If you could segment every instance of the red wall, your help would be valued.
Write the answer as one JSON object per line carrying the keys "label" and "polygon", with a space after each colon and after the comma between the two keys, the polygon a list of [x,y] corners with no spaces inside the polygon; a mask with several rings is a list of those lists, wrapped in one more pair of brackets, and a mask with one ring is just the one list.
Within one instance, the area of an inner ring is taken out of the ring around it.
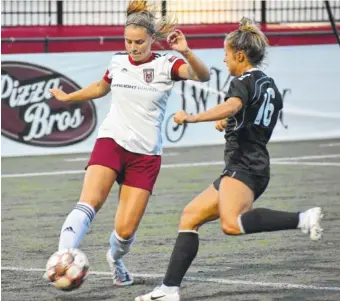
{"label": "red wall", "polygon": [[[60,37],[64,38],[69,37],[89,37],[108,36],[123,37],[123,26],[26,26],[24,27],[2,28],[2,38],[27,38]],[[266,25],[261,29],[268,35],[270,45],[276,46],[299,45],[336,44],[336,39],[334,34],[330,35],[323,34],[315,35],[310,35],[306,34],[297,36],[293,34],[300,32],[316,32],[331,31],[331,26],[300,26]],[[236,29],[238,24],[214,24],[212,25],[186,25],[178,27],[186,34],[189,35],[206,34],[207,38],[188,38],[190,47],[193,48],[219,48],[223,47],[223,37],[219,38],[209,36],[212,34],[223,34]],[[49,42],[48,48],[50,52],[68,52],[91,51],[119,51],[124,50],[124,41],[122,39],[118,41],[105,41],[101,43],[98,41],[67,41]],[[25,43],[21,42],[7,43],[2,42],[2,54],[17,53],[39,53],[44,52],[44,42],[33,42]],[[285,33],[285,35],[279,35],[279,33]],[[167,49],[166,44],[163,48]]]}

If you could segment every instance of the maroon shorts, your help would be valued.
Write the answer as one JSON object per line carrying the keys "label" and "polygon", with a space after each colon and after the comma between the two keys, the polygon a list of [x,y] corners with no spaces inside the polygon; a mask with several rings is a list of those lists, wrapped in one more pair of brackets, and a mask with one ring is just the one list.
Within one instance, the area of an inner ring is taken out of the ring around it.
{"label": "maroon shorts", "polygon": [[134,153],[125,149],[118,144],[111,138],[98,138],[96,142],[89,161],[87,167],[93,165],[102,165],[114,169],[118,175],[117,180],[118,184],[123,184],[129,186],[143,189],[152,192],[155,183],[161,166],[161,156],[157,155],[149,155]]}

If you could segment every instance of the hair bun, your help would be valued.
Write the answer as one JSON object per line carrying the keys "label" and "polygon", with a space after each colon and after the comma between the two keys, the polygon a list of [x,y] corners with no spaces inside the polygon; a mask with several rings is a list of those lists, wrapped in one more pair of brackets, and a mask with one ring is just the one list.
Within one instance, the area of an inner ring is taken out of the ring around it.
{"label": "hair bun", "polygon": [[130,1],[130,2],[127,9],[127,16],[128,16],[134,13],[144,13],[148,14],[148,1],[140,0],[132,0],[134,1]]}
{"label": "hair bun", "polygon": [[255,33],[255,34],[259,33],[259,29],[255,22],[249,18],[243,17],[240,21],[239,26],[239,30],[243,32],[248,32]]}

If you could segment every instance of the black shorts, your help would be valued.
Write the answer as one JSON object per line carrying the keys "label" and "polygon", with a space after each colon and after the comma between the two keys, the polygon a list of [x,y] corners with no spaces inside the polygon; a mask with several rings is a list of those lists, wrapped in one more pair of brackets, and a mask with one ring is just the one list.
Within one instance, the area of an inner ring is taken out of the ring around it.
{"label": "black shorts", "polygon": [[215,189],[219,191],[219,188],[222,177],[226,176],[234,178],[240,181],[246,185],[253,191],[254,195],[254,201],[260,197],[266,189],[268,185],[269,181],[269,177],[264,176],[260,175],[253,175],[245,172],[232,170],[230,169],[224,169],[224,170],[221,176],[216,179],[213,183]]}

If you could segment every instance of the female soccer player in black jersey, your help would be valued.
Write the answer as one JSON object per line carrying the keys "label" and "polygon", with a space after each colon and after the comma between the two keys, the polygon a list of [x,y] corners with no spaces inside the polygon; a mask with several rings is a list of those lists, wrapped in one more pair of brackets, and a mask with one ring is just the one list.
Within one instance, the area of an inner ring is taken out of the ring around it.
{"label": "female soccer player in black jersey", "polygon": [[267,39],[261,30],[247,18],[243,18],[240,23],[239,29],[227,35],[224,46],[225,54],[224,60],[231,75],[235,76],[226,95],[224,102],[211,109],[195,115],[190,115],[183,111],[177,112],[173,118],[177,124],[217,121],[215,125],[218,130],[225,130],[225,166],[221,175],[204,191],[190,202],[183,211],[179,227],[179,232],[165,277],[162,285],[149,294],[137,297],[136,301],[156,300],[161,301],[180,301],[179,288],[182,280],[198,251],[199,243],[198,228],[207,222],[220,219],[222,231],[228,235],[236,235],[301,228],[304,233],[309,233],[312,240],[317,240],[321,238],[322,230],[320,226],[320,220],[322,216],[321,208],[317,207],[301,213],[284,212],[261,208],[252,209],[253,203],[265,190],[268,184],[270,176],[270,168],[269,155],[266,146],[277,122],[279,113],[282,108],[282,97],[275,84],[274,80],[258,69],[265,56],[267,44]]}

